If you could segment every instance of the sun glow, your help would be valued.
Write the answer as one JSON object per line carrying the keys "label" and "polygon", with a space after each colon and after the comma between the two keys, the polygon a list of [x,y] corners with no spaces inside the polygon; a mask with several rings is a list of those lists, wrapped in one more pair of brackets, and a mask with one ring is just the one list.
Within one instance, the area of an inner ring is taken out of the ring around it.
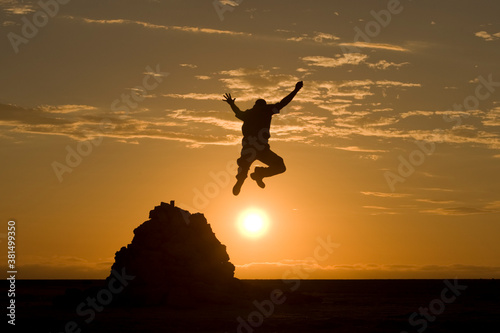
{"label": "sun glow", "polygon": [[238,219],[238,226],[239,230],[244,236],[252,238],[258,238],[266,234],[268,228],[269,222],[267,216],[263,211],[256,209],[248,209],[241,214]]}

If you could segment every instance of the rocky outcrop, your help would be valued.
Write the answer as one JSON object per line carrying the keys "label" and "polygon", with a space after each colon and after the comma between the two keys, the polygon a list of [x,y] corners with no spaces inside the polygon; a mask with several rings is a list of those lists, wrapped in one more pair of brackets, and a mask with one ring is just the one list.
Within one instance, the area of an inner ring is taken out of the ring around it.
{"label": "rocky outcrop", "polygon": [[132,277],[123,291],[119,296],[119,300],[139,304],[166,304],[180,306],[187,306],[202,302],[232,302],[241,290],[241,286],[238,279],[234,278],[234,265],[230,263],[226,248],[216,237],[203,214],[192,214],[175,206],[173,202],[169,204],[162,202],[160,206],[156,206],[149,214],[149,219],[134,230],[134,237],[131,243],[116,252],[115,259],[108,281],[118,274],[125,274]]}

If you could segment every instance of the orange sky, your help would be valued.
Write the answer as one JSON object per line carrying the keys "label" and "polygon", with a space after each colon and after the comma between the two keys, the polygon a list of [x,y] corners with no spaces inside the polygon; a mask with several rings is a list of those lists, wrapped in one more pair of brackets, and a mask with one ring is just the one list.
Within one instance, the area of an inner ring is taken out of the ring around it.
{"label": "orange sky", "polygon": [[[31,37],[23,36],[23,24],[43,9],[35,1],[0,0],[1,25],[0,80],[1,221],[5,221],[0,240],[4,245],[8,219],[17,220],[18,278],[104,278],[108,274],[115,252],[132,240],[133,229],[148,218],[149,209],[174,199],[180,208],[204,213],[220,241],[226,245],[238,278],[499,278],[500,154],[500,31],[498,3],[466,1],[405,1],[387,10],[389,1],[225,1],[226,10],[218,14],[211,1],[91,0],[60,5],[56,14]],[[221,99],[224,92],[230,92],[242,110],[250,108],[258,97],[275,103],[291,91],[298,80],[304,80],[304,88],[271,124],[271,148],[286,160],[287,172],[268,180],[264,191],[248,180],[238,197],[233,197],[234,163],[240,152],[241,123]],[[238,215],[250,208],[262,209],[270,219],[267,233],[259,238],[247,238],[237,230]]]}

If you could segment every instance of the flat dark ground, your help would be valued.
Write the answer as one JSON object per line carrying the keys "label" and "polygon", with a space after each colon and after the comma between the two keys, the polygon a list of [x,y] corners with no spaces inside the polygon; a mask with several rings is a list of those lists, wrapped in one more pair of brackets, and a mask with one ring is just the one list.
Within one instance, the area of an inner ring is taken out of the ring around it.
{"label": "flat dark ground", "polygon": [[[254,298],[260,302],[265,301],[269,291],[278,288],[285,292],[286,301],[280,305],[276,305],[272,314],[268,317],[262,316],[263,322],[255,327],[238,329],[237,317],[247,318],[256,309],[251,300],[245,301],[238,305],[221,305],[201,306],[188,309],[174,309],[166,307],[118,307],[109,305],[89,323],[84,322],[85,317],[78,316],[74,307],[58,308],[53,305],[53,298],[64,293],[67,288],[87,289],[93,286],[103,285],[103,281],[87,280],[20,280],[16,286],[16,331],[29,332],[65,332],[65,323],[72,320],[77,322],[82,332],[260,332],[384,332],[433,332],[500,333],[500,280],[458,280],[459,285],[466,285],[467,289],[451,303],[422,331],[423,325],[410,326],[408,319],[413,312],[418,312],[420,307],[428,307],[432,301],[441,297],[441,291],[446,287],[443,280],[302,280],[298,289],[292,292],[289,285],[280,280],[243,280],[248,284],[260,290]],[[3,280],[0,292],[5,296],[7,283]],[[2,308],[6,305],[4,296]]]}

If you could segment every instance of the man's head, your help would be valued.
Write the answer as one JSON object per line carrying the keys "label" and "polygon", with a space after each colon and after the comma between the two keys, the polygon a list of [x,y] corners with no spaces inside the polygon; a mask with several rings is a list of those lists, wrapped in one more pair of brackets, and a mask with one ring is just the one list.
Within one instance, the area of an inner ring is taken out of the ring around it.
{"label": "man's head", "polygon": [[255,106],[256,107],[262,107],[266,105],[267,105],[265,100],[263,99],[258,99],[257,101],[256,99]]}

